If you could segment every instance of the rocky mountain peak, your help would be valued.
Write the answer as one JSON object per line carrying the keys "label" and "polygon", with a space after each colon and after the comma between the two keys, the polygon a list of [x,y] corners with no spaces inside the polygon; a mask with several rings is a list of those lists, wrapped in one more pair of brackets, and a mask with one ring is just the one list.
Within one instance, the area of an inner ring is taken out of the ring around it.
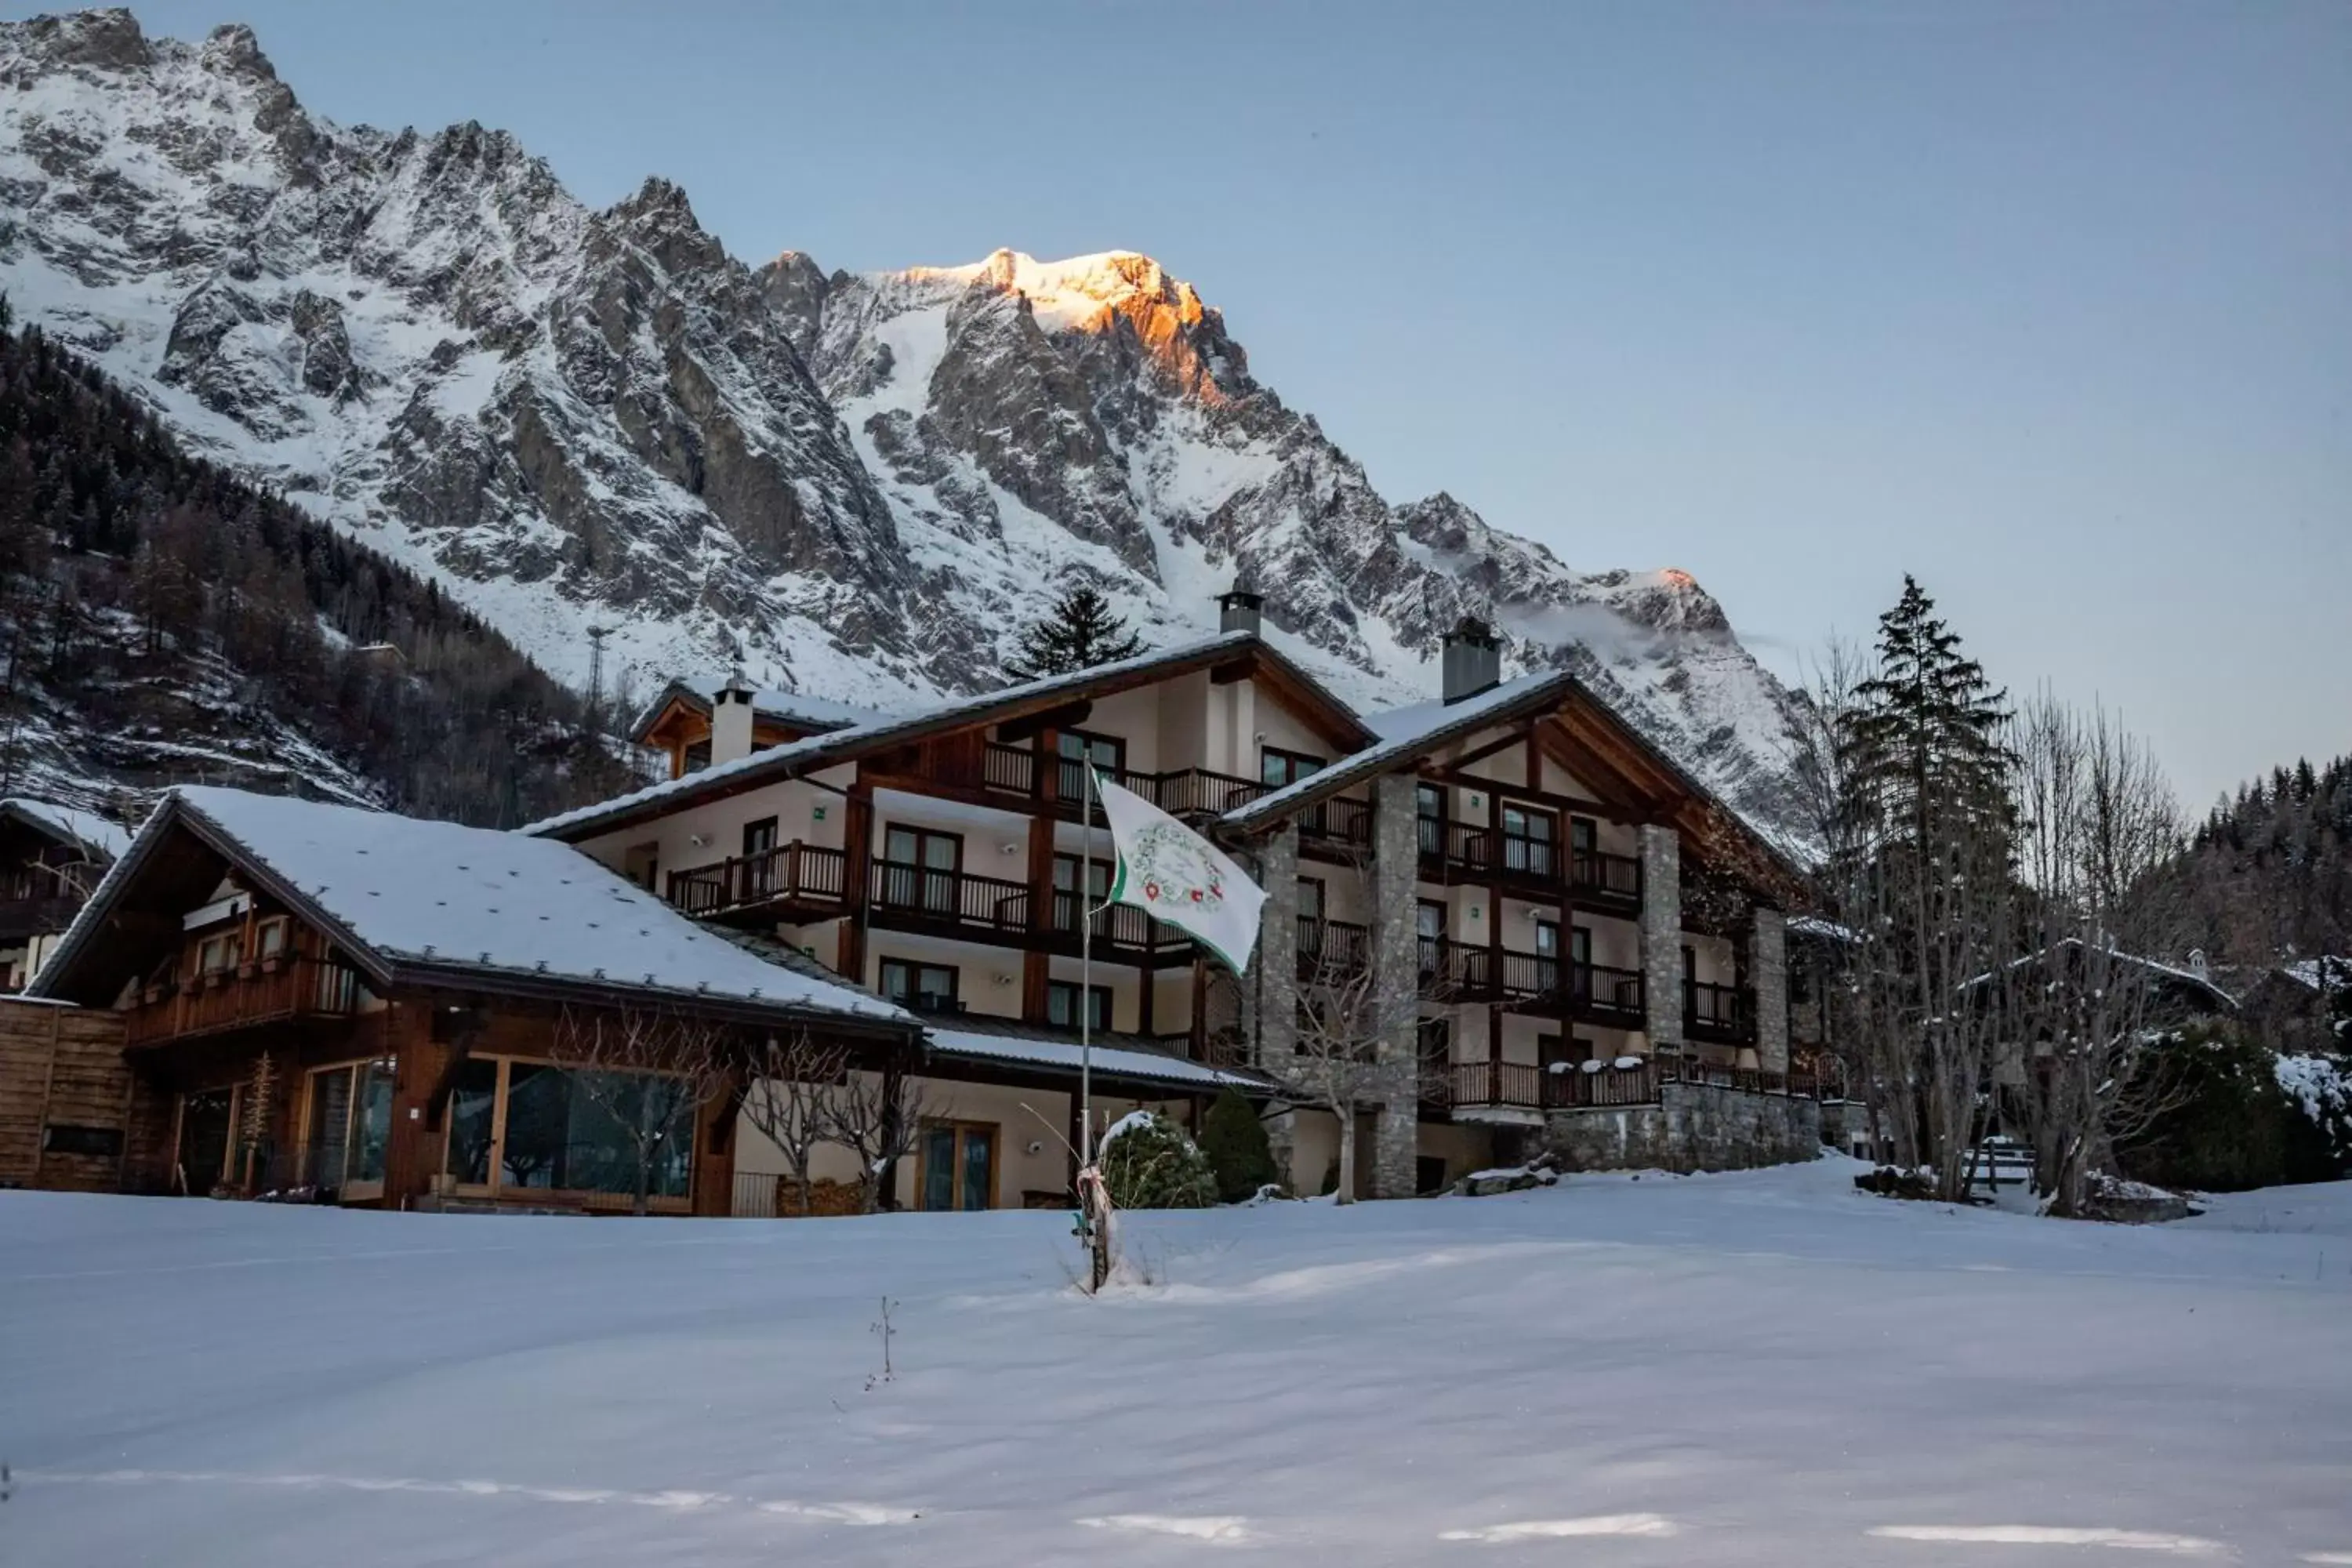
{"label": "rocky mountain peak", "polygon": [[1466,613],[1496,625],[1516,668],[1570,667],[1738,805],[1770,821],[1788,694],[1739,647],[1717,603],[1680,571],[1581,574],[1446,493],[1396,505],[1306,416],[1255,381],[1221,312],[1150,256],[1115,250],[1049,262],[1007,248],[965,267],[832,274],[798,251],[749,268],[701,227],[683,190],[662,178],[592,214],[514,137],[471,121],[430,133],[345,128],[304,113],[246,29],[222,29],[202,46],[148,41],[126,11],[1,24],[0,179],[12,223],[0,230],[0,283],[26,316],[147,397],[186,441],[429,576],[562,678],[585,684],[590,626],[610,627],[604,668],[645,690],[676,675],[739,667],[761,684],[880,706],[992,686],[1019,630],[1071,581],[1101,586],[1147,639],[1167,643],[1214,628],[1213,594],[1237,579],[1258,586],[1277,641],[1350,699],[1375,708],[1429,695],[1440,637]]}

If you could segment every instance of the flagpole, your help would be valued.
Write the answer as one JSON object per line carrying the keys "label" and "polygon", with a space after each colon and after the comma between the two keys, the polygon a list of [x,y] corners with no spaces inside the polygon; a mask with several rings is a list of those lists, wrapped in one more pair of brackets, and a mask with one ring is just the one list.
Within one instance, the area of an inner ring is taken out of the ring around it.
{"label": "flagpole", "polygon": [[1095,797],[1093,761],[1090,743],[1083,769],[1081,830],[1081,865],[1076,900],[1081,916],[1081,982],[1077,1005],[1081,1033],[1080,1158],[1082,1173],[1092,1165],[1091,1102],[1091,928],[1094,910],[1091,906],[1091,836]]}

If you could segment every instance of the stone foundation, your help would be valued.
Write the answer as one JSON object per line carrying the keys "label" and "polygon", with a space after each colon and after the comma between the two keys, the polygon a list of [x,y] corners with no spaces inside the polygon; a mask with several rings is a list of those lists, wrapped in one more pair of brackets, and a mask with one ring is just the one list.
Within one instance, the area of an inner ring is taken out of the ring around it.
{"label": "stone foundation", "polygon": [[1540,1137],[1543,1146],[1569,1170],[1659,1169],[1680,1173],[1751,1168],[1815,1159],[1822,1143],[1821,1105],[1809,1098],[1764,1094],[1711,1086],[1669,1082],[1662,1085],[1660,1104],[1550,1113]]}

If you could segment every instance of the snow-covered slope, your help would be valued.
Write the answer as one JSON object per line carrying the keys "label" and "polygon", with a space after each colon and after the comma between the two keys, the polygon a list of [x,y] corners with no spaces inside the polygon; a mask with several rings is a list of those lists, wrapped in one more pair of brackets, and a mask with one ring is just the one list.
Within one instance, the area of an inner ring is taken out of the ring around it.
{"label": "snow-covered slope", "polygon": [[1073,576],[1100,582],[1155,641],[1198,635],[1237,574],[1263,589],[1285,642],[1350,698],[1380,707],[1427,694],[1437,637],[1465,612],[1496,620],[1519,665],[1572,667],[1752,816],[1777,824],[1784,690],[1738,646],[1718,605],[1683,572],[1580,574],[1444,495],[1392,506],[1316,424],[1255,381],[1220,313],[1147,257],[1118,252],[1047,264],[1005,250],[972,265],[854,277],[791,252],[755,270],[730,258],[663,181],[604,213],[586,210],[509,136],[470,123],[431,134],[338,126],[305,112],[241,26],[194,45],[146,37],[125,11],[0,25],[0,281],[25,311],[142,389],[185,436],[440,581],[560,676],[584,683],[590,626],[614,627],[613,656],[644,689],[672,675],[738,662],[761,682],[874,705],[992,685],[1013,634]]}

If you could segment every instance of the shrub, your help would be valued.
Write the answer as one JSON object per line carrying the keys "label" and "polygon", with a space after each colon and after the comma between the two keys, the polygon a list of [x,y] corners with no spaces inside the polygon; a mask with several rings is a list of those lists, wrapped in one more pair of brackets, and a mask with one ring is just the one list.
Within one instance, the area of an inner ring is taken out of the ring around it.
{"label": "shrub", "polygon": [[1128,1209],[1206,1207],[1216,1202],[1217,1184],[1207,1158],[1177,1124],[1159,1111],[1135,1113],[1111,1128],[1098,1161],[1113,1205]]}
{"label": "shrub", "polygon": [[1235,1203],[1255,1196],[1263,1187],[1280,1181],[1268,1136],[1256,1111],[1238,1090],[1228,1086],[1211,1105],[1202,1121],[1200,1146],[1211,1167],[1220,1202]]}
{"label": "shrub", "polygon": [[2225,1025],[2200,1025],[2183,1031],[2158,1056],[2153,1069],[2169,1075],[2176,1102],[2142,1134],[2118,1150],[2118,1162],[2126,1176],[2161,1185],[2208,1191],[2235,1191],[2291,1182],[2331,1179],[2341,1172],[2326,1131],[2280,1084],[2281,1059],[2271,1049]]}

